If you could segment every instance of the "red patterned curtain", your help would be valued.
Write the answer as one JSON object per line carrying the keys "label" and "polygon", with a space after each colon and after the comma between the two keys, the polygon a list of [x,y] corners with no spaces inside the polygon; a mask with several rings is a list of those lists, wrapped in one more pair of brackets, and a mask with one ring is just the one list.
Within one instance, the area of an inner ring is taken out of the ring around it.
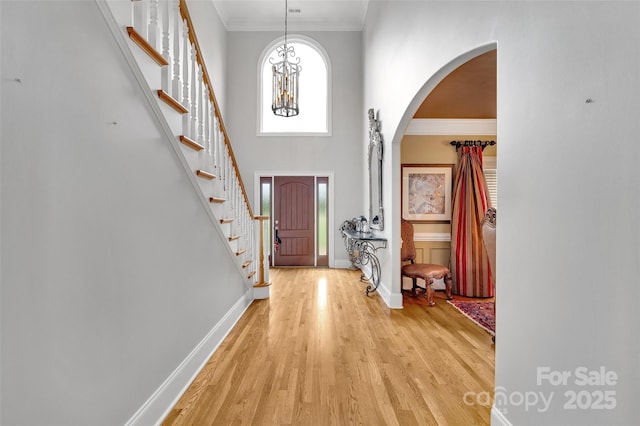
{"label": "red patterned curtain", "polygon": [[463,296],[472,297],[492,297],[494,293],[494,288],[490,272],[488,258],[482,242],[481,222],[487,209],[491,206],[488,190],[482,167],[482,148],[478,146],[461,146],[458,152],[458,168],[455,179],[452,206],[451,271],[453,275],[453,293]]}

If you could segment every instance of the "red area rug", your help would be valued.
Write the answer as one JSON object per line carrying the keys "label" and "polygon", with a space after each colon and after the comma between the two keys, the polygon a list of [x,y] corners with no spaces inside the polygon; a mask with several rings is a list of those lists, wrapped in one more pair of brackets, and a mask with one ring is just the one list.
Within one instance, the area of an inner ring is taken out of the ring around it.
{"label": "red area rug", "polygon": [[488,301],[473,301],[449,300],[448,302],[463,314],[492,335],[495,335],[495,323],[494,302]]}

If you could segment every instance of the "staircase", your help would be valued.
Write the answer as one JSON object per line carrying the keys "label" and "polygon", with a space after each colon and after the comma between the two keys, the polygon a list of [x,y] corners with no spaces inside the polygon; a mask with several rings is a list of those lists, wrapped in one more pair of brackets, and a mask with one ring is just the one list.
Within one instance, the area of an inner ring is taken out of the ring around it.
{"label": "staircase", "polygon": [[148,91],[149,101],[169,140],[179,156],[212,221],[228,244],[230,252],[236,260],[239,271],[254,288],[254,297],[261,298],[267,297],[263,259],[262,244],[257,243],[264,217],[254,217],[223,121],[185,0],[133,0],[129,2],[96,0],[102,11],[136,78]]}

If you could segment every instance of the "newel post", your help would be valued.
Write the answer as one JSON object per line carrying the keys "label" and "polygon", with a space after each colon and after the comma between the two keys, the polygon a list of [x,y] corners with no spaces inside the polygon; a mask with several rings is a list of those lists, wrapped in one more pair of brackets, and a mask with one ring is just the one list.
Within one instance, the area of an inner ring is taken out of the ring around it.
{"label": "newel post", "polygon": [[259,236],[260,240],[259,249],[259,280],[254,286],[254,299],[264,299],[269,298],[270,294],[269,270],[268,259],[265,259],[264,232],[264,225],[265,221],[269,220],[269,216],[264,216],[260,215],[253,218],[257,220],[259,228]]}

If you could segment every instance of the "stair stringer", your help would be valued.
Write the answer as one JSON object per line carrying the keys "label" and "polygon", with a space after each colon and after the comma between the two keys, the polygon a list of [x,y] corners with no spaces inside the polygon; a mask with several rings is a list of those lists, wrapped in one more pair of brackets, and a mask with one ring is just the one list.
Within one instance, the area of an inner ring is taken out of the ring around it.
{"label": "stair stringer", "polygon": [[208,195],[204,194],[197,176],[188,161],[182,147],[162,110],[158,101],[156,91],[151,89],[148,81],[132,52],[126,34],[126,29],[118,23],[107,0],[95,0],[98,7],[104,18],[118,48],[122,54],[145,100],[153,119],[159,127],[185,171],[193,189],[206,212],[214,228],[225,243],[226,251],[249,289],[254,286],[251,279],[247,278],[246,270],[242,268],[243,256],[237,256],[232,246],[228,240],[229,235],[225,233],[218,217],[217,218],[210,204]]}

